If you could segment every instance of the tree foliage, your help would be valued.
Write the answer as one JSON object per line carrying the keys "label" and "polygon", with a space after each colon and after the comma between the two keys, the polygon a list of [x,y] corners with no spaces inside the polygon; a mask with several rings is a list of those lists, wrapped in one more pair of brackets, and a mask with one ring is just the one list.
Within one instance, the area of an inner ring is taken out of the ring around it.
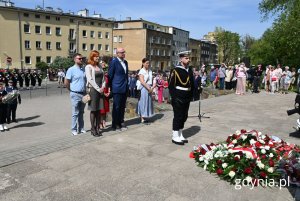
{"label": "tree foliage", "polygon": [[57,56],[59,57],[56,57],[54,61],[50,64],[50,67],[58,69],[59,68],[67,69],[68,68],[74,65],[74,62],[72,58],[68,58]]}
{"label": "tree foliage", "polygon": [[48,64],[45,62],[41,61],[41,62],[36,63],[36,68],[44,72],[46,71],[47,68],[48,70]]}
{"label": "tree foliage", "polygon": [[233,64],[238,62],[240,57],[241,50],[240,43],[240,38],[239,34],[231,32],[231,31],[224,30],[224,29],[220,27],[216,27],[215,31],[216,33],[216,38],[218,46],[218,58],[220,63],[226,63]]}
{"label": "tree foliage", "polygon": [[280,63],[284,65],[295,66],[300,65],[300,53],[299,49],[300,45],[300,0],[264,0],[259,4],[259,8],[265,20],[270,14],[274,15],[277,14],[272,26],[270,29],[266,30],[262,37],[254,44],[249,52],[252,62],[256,62],[268,64],[273,64]]}

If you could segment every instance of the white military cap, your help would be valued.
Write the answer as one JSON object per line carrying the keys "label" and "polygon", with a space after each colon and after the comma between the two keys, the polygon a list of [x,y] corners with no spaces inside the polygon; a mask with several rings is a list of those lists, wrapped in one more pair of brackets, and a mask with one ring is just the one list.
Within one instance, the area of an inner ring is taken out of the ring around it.
{"label": "white military cap", "polygon": [[190,50],[186,51],[183,51],[178,53],[178,56],[181,57],[189,56],[191,52]]}

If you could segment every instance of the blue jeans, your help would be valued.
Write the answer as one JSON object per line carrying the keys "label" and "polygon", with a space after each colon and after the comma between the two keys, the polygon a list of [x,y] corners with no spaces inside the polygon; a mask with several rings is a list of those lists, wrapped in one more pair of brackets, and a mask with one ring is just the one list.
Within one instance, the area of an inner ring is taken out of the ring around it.
{"label": "blue jeans", "polygon": [[[83,117],[85,105],[81,100],[82,100],[83,95],[72,92],[70,92],[70,96],[72,105],[72,122],[71,129],[72,131],[76,131],[80,132],[84,127],[84,122]],[[77,128],[77,121],[78,123],[78,131]]]}

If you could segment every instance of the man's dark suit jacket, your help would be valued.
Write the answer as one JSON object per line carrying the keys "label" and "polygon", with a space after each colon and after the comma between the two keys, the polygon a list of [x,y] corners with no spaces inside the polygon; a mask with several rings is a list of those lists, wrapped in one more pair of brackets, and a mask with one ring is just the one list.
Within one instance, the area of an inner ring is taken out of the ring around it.
{"label": "man's dark suit jacket", "polygon": [[118,58],[114,58],[111,62],[109,68],[109,72],[108,72],[112,93],[118,93],[123,94],[127,92],[128,74],[128,64],[126,60],[124,60],[124,62],[126,66],[126,74],[123,67]]}

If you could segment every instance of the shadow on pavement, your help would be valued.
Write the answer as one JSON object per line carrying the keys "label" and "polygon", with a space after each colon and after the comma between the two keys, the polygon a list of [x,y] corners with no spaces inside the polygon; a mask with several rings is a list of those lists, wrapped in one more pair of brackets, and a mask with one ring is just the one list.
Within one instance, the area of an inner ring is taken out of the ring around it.
{"label": "shadow on pavement", "polygon": [[295,131],[293,132],[292,132],[288,135],[291,137],[293,137],[300,138],[300,131]]}
{"label": "shadow on pavement", "polygon": [[39,126],[45,124],[44,122],[29,122],[31,123],[26,123],[17,125],[9,128],[9,129],[13,129],[23,127],[32,127]]}
{"label": "shadow on pavement", "polygon": [[188,138],[198,133],[201,129],[201,127],[199,126],[190,126],[192,127],[183,130],[183,136],[186,138]]}
{"label": "shadow on pavement", "polygon": [[299,191],[298,187],[294,186],[287,186],[287,188],[294,199],[296,201],[300,201],[300,197],[298,192],[296,191]]}
{"label": "shadow on pavement", "polygon": [[20,122],[21,121],[27,121],[41,117],[39,116],[41,115],[37,115],[33,116],[24,118],[20,118],[16,119]]}

